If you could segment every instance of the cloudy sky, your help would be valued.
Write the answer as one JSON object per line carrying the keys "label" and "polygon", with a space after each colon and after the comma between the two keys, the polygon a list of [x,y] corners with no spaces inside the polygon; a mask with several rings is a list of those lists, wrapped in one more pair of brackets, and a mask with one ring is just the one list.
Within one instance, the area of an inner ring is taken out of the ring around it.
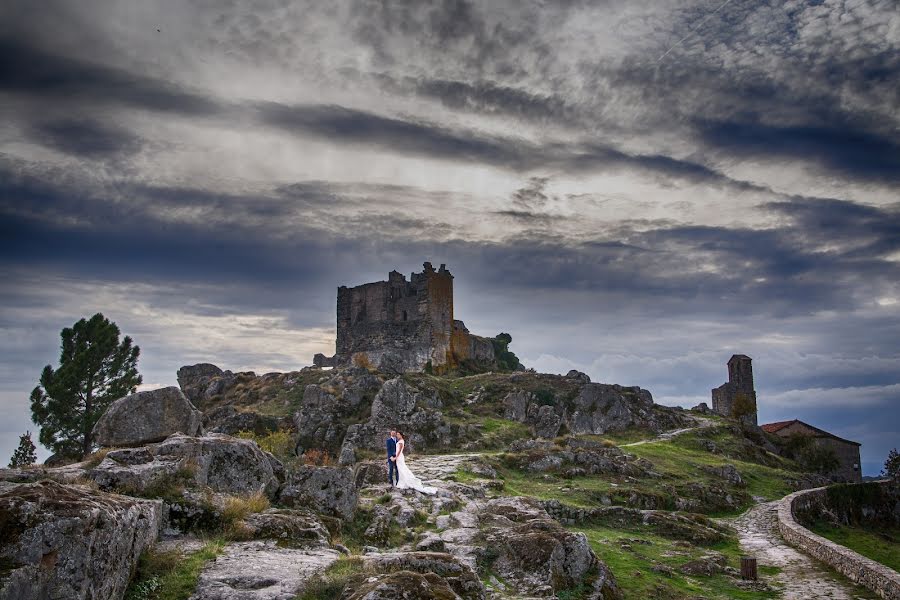
{"label": "cloudy sky", "polygon": [[694,405],[726,379],[725,361],[737,351],[753,357],[762,423],[796,417],[862,443],[864,471],[875,475],[891,446],[900,445],[900,20],[895,1],[661,0],[504,2],[356,0],[320,2],[7,0],[0,5],[0,393],[0,458],[4,463],[31,420],[27,397],[44,364],[57,362],[60,329],[101,310],[143,349],[139,365],[148,387],[174,384],[177,367],[207,360],[233,370],[289,370],[308,365],[314,352],[333,353],[336,286],[384,279],[389,270],[418,271],[423,261],[446,263],[456,277],[456,314],[476,333],[510,332],[522,362],[548,373],[580,368],[597,381],[643,386],[662,404]]}

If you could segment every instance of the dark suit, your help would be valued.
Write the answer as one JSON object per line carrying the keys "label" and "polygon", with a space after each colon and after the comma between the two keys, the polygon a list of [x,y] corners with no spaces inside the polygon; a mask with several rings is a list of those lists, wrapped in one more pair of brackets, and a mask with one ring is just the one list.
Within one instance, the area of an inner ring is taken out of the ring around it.
{"label": "dark suit", "polygon": [[399,477],[397,472],[396,463],[391,458],[396,456],[396,440],[390,436],[386,441],[386,449],[387,453],[389,482],[394,486]]}

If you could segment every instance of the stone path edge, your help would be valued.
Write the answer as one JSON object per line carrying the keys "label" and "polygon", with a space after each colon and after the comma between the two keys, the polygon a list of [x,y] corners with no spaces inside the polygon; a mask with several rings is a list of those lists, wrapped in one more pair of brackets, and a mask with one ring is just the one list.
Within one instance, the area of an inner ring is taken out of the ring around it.
{"label": "stone path edge", "polygon": [[777,508],[778,528],[785,541],[792,546],[830,566],[853,581],[867,588],[887,600],[900,600],[900,573],[882,564],[861,555],[854,551],[833,542],[808,530],[795,520],[793,510],[795,501],[805,496],[814,495],[824,495],[827,486],[796,492],[784,497],[779,503]]}

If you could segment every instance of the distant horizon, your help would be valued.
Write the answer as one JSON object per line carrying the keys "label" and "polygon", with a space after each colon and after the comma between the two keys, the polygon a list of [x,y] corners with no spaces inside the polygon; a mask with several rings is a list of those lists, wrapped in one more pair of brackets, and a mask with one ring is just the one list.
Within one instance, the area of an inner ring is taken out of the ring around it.
{"label": "distant horizon", "polygon": [[334,349],[336,287],[381,279],[392,269],[409,274],[426,262],[446,263],[454,276],[456,316],[479,335],[512,334],[511,350],[540,372],[584,371],[595,381],[642,386],[661,404],[693,407],[727,379],[725,363],[734,352],[752,356],[761,423],[797,418],[862,445],[863,473],[875,474],[900,440],[900,128],[900,34],[894,2],[803,2],[771,5],[700,0],[532,3],[443,0],[431,2],[259,2],[251,9],[235,4],[9,0],[0,5],[0,211],[0,411],[0,459],[5,464],[26,428],[33,432],[28,397],[46,363],[57,365],[60,329],[100,311],[143,349],[139,365],[146,386],[174,385],[177,367],[202,362],[255,372],[295,370]]}

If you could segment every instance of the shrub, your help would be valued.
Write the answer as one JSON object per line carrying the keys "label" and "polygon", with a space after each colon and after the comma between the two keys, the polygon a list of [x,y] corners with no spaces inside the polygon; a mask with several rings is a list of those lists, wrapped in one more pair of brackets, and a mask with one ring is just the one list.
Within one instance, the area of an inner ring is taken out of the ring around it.
{"label": "shrub", "polygon": [[341,597],[344,590],[353,580],[366,573],[366,568],[362,559],[358,557],[342,557],[330,566],[325,572],[310,579],[303,591],[296,600],[337,600]]}
{"label": "shrub", "polygon": [[884,464],[884,468],[881,475],[895,479],[900,479],[900,454],[895,447],[889,453],[887,458]]}
{"label": "shrub", "polygon": [[96,467],[104,460],[106,456],[113,448],[102,448],[89,455],[85,458],[85,468],[88,470],[92,469]]}
{"label": "shrub", "polygon": [[491,340],[498,367],[502,371],[513,371],[520,367],[520,363],[517,357],[513,352],[509,351],[508,347],[512,340],[511,334],[506,333],[501,333]]}
{"label": "shrub", "polygon": [[330,454],[326,450],[318,449],[307,449],[302,456],[303,463],[307,465],[318,466],[329,466],[333,464],[333,460]]}
{"label": "shrub", "polygon": [[262,512],[272,506],[267,498],[262,492],[258,492],[248,496],[233,496],[226,499],[222,512],[222,518],[226,526],[238,523],[244,519],[247,515]]}
{"label": "shrub", "polygon": [[352,361],[354,366],[360,367],[371,370],[373,366],[367,354],[363,352],[361,352],[353,355]]}
{"label": "shrub", "polygon": [[738,419],[755,414],[757,411],[757,407],[755,401],[747,394],[739,392],[735,396],[734,402],[732,406],[731,415],[733,418]]}
{"label": "shrub", "polygon": [[272,454],[281,460],[288,460],[293,458],[294,444],[291,432],[287,430],[279,430],[263,435],[258,435],[251,431],[241,431],[236,434],[237,437],[254,441],[261,449]]}

